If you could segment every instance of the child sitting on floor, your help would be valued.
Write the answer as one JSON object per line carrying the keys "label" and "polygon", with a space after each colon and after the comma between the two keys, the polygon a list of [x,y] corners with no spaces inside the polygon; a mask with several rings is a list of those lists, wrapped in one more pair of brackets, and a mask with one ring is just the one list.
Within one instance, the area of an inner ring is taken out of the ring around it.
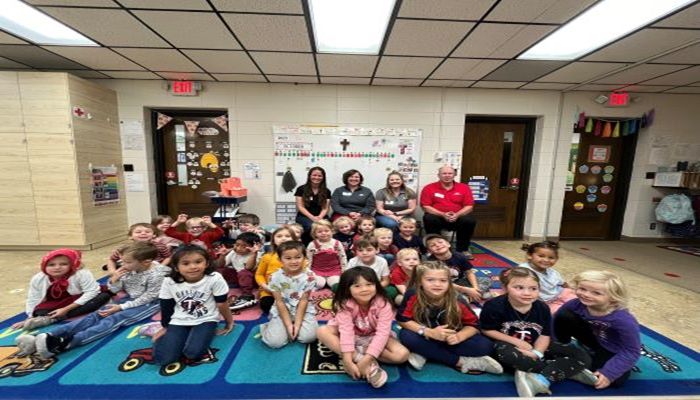
{"label": "child sitting on floor", "polygon": [[[156,239],[156,229],[153,225],[146,223],[137,223],[130,226],[128,234],[129,239],[133,242],[142,242],[151,243],[156,247],[158,254],[155,261],[167,265],[170,260],[171,251],[169,247]],[[129,246],[129,244],[118,247],[118,248],[113,251],[108,260],[106,266],[103,266],[103,270],[107,270],[109,274],[112,274],[120,267],[123,249]]]}
{"label": "child sitting on floor", "polygon": [[417,250],[410,248],[400,250],[397,254],[397,260],[396,265],[390,270],[390,282],[393,287],[396,288],[397,294],[394,300],[395,304],[400,305],[403,300],[406,291],[409,285],[410,280],[414,270],[420,263],[420,258]]}
{"label": "child sitting on floor", "polygon": [[394,311],[390,300],[386,295],[376,273],[368,267],[361,266],[348,269],[342,275],[333,302],[335,317],[317,331],[319,341],[337,354],[341,356],[346,373],[354,379],[365,378],[373,388],[379,388],[385,384],[388,377],[386,372],[379,366],[378,361],[394,364],[401,364],[408,360],[409,351],[391,335],[391,329],[394,318]]}
{"label": "child sitting on floor", "polygon": [[26,313],[29,318],[11,325],[15,329],[23,329],[29,331],[33,329],[49,325],[61,320],[93,312],[106,303],[111,297],[111,293],[101,293],[100,288],[91,272],[83,268],[81,262],[81,251],[63,248],[48,252],[41,260],[41,272],[34,275],[30,281],[27,294]]}
{"label": "child sitting on floor", "polygon": [[162,244],[168,247],[172,250],[182,244],[182,241],[171,237],[165,234],[165,232],[173,223],[173,219],[168,215],[158,215],[152,219],[151,224],[153,226],[156,228],[156,237],[152,242]]}
{"label": "child sitting on floor", "polygon": [[357,231],[353,239],[353,243],[351,249],[354,255],[357,255],[357,243],[361,240],[367,240],[373,238],[373,232],[376,226],[376,220],[370,215],[362,215],[357,221]]}
{"label": "child sitting on floor", "polygon": [[241,214],[236,220],[235,224],[231,221],[224,222],[224,227],[227,229],[226,236],[231,239],[235,240],[241,233],[251,232],[260,236],[262,242],[265,243],[265,231],[260,226],[260,219],[256,214],[249,213],[245,214]]}
{"label": "child sitting on floor", "polygon": [[333,224],[335,231],[333,238],[336,239],[342,243],[346,253],[346,258],[349,259],[354,256],[351,249],[353,243],[355,224],[353,220],[346,216],[342,216],[333,221]]}
{"label": "child sitting on floor", "polygon": [[483,296],[490,297],[489,291],[490,279],[486,278],[478,280],[471,264],[466,256],[459,252],[452,252],[450,243],[442,236],[438,234],[427,234],[424,239],[425,246],[431,256],[427,259],[441,261],[447,265],[451,270],[451,277],[457,291],[466,296],[472,301],[481,301]]}
{"label": "child sitting on floor", "polygon": [[310,293],[316,288],[316,278],[314,273],[305,269],[305,249],[303,243],[296,241],[288,241],[277,246],[276,253],[281,261],[282,268],[273,273],[267,285],[272,293],[275,306],[270,313],[270,321],[259,326],[263,342],[271,348],[281,348],[291,341],[298,341],[302,343],[312,343],[316,338],[317,322],[315,318],[315,307],[309,304]]}
{"label": "child sitting on floor", "polygon": [[342,244],[337,240],[332,237],[333,231],[331,222],[324,219],[313,223],[311,229],[311,235],[313,239],[307,247],[307,255],[311,269],[317,277],[317,285],[319,289],[327,286],[332,289],[339,281],[342,271],[346,268],[347,262],[346,255]]}
{"label": "child sitting on floor", "polygon": [[415,248],[421,256],[427,252],[422,242],[420,237],[416,235],[417,229],[417,221],[411,217],[404,217],[399,222],[398,228],[399,234],[394,236],[394,244],[399,250],[407,248]]}
{"label": "child sitting on floor", "polygon": [[123,265],[109,278],[108,287],[113,294],[125,290],[126,296],[80,319],[59,326],[48,333],[42,333],[36,336],[30,335],[21,335],[16,339],[16,343],[22,353],[27,355],[35,353],[41,358],[47,359],[57,354],[105,337],[123,326],[130,325],[153,315],[159,310],[158,295],[164,278],[171,269],[154,261],[157,256],[157,248],[149,243],[135,242],[123,251]]}
{"label": "child sitting on floor", "polygon": [[390,281],[389,275],[390,273],[387,262],[384,258],[378,256],[378,244],[373,238],[368,240],[360,240],[356,245],[357,256],[351,259],[348,263],[347,269],[360,266],[364,266],[374,270],[381,285],[386,292],[388,297],[391,299],[395,298],[398,292],[395,288],[389,287]]}
{"label": "child sitting on floor", "polygon": [[[255,288],[255,280],[254,275],[259,257],[259,253],[262,248],[262,243],[259,235],[252,232],[246,232],[239,235],[236,239],[233,247],[224,258],[222,267],[218,268],[218,272],[222,275],[229,286],[238,286],[241,292],[240,296],[231,306],[231,310],[236,310],[241,309],[243,304],[255,299],[253,292]],[[254,305],[254,303],[245,306],[248,307]]]}
{"label": "child sitting on floor", "polygon": [[271,278],[272,274],[282,267],[282,263],[277,253],[277,248],[283,243],[290,241],[297,241],[298,239],[290,228],[284,226],[273,231],[272,235],[270,251],[264,254],[261,258],[255,273],[255,278],[256,282],[260,288],[259,294],[260,302],[260,307],[264,314],[268,314],[273,306],[275,301],[268,284]]}
{"label": "child sitting on floor", "polygon": [[[188,218],[188,214],[180,214],[175,222],[165,231],[166,235],[182,241],[185,244],[194,244],[199,246],[210,252],[211,257],[215,256],[213,243],[221,239],[224,234],[223,229],[214,224],[209,216]],[[184,223],[186,227],[187,232],[181,232],[177,230],[177,226]]]}
{"label": "child sitting on floor", "polygon": [[[183,357],[196,361],[206,354],[215,335],[226,335],[233,329],[234,321],[227,304],[228,286],[222,276],[215,271],[207,251],[196,245],[184,245],[176,251],[172,259],[172,274],[164,279],[160,290],[161,322],[162,328],[153,336],[154,346],[154,362],[162,366],[178,361]],[[220,315],[224,317],[226,324],[223,329],[217,329]]]}
{"label": "child sitting on floor", "polygon": [[377,240],[378,246],[378,255],[386,260],[390,266],[394,263],[398,249],[393,243],[393,231],[388,228],[376,228],[373,232],[373,237]]}
{"label": "child sitting on floor", "polygon": [[537,274],[540,284],[539,298],[549,306],[552,313],[555,313],[559,307],[568,301],[576,298],[574,291],[570,289],[559,273],[553,267],[556,263],[558,259],[558,245],[550,241],[541,242],[523,246],[526,251],[528,261],[517,266],[531,269]]}

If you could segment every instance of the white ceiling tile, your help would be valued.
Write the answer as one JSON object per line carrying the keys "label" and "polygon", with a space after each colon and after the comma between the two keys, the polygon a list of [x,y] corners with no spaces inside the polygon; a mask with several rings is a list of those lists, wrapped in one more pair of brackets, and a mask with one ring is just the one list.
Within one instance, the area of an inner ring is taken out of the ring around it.
{"label": "white ceiling tile", "polygon": [[185,10],[206,10],[210,11],[212,10],[205,0],[120,0],[119,2],[127,8],[141,8],[162,9]]}
{"label": "white ceiling tile", "polygon": [[457,87],[466,88],[471,86],[475,81],[461,80],[457,80],[450,86],[453,87]]}
{"label": "white ceiling tile", "polygon": [[421,85],[424,87],[449,87],[454,83],[457,81],[453,80],[441,80],[431,79],[426,81]]}
{"label": "white ceiling tile", "polygon": [[421,85],[422,79],[392,79],[380,78],[376,78],[372,81],[372,85],[377,86],[416,86]]}
{"label": "white ceiling tile", "polygon": [[688,94],[700,94],[700,87],[694,86],[690,86],[686,87],[680,87],[668,90],[664,93]]}
{"label": "white ceiling tile", "polygon": [[293,53],[254,52],[250,53],[265,74],[292,75],[316,75],[316,72],[312,55],[311,54]]}
{"label": "white ceiling tile", "polygon": [[400,17],[413,18],[442,19],[465,20],[479,20],[496,0],[403,0],[398,16]]}
{"label": "white ceiling tile", "polygon": [[87,79],[102,79],[109,78],[106,76],[96,71],[84,70],[62,70],[59,72],[66,72],[79,77]]}
{"label": "white ceiling tile", "polygon": [[114,48],[114,50],[151,70],[156,71],[191,72],[200,72],[200,68],[198,67],[176,50],[172,49],[148,49],[126,48]]}
{"label": "white ceiling tile", "polygon": [[223,16],[244,47],[249,50],[307,51],[311,51],[308,32],[304,16],[272,15],[237,14],[223,14]]}
{"label": "white ceiling tile", "polygon": [[662,20],[654,25],[655,26],[685,28],[700,28],[700,4],[696,4],[696,5],[689,7],[684,10]]}
{"label": "white ceiling tile", "polygon": [[369,85],[371,78],[346,77],[327,77],[321,76],[321,82],[325,84],[342,84],[363,85]]}
{"label": "white ceiling tile", "polygon": [[407,57],[399,57],[383,56],[377,70],[375,76],[379,77],[396,78],[419,78],[424,79],[429,75],[442,60],[441,58]]}
{"label": "white ceiling tile", "polygon": [[606,47],[584,58],[587,61],[608,61],[631,62],[639,61],[700,38],[700,30],[696,31],[690,30],[656,29],[645,29]]}
{"label": "white ceiling tile", "polygon": [[476,28],[458,48],[451,56],[456,57],[493,58],[511,58],[525,50],[555,28],[552,26],[530,26],[522,24],[513,24],[481,23]]}
{"label": "white ceiling tile", "polygon": [[147,72],[135,71],[134,72],[128,71],[100,71],[103,73],[114,78],[119,79],[163,79],[155,74],[151,72]]}
{"label": "white ceiling tile", "polygon": [[69,8],[41,7],[41,10],[92,39],[97,41],[107,46],[127,46],[160,47],[171,47],[162,40],[135,18],[123,10],[105,9]]}
{"label": "white ceiling tile", "polygon": [[227,51],[205,50],[182,50],[191,58],[205,70],[211,73],[240,73],[245,74],[249,73],[258,74],[259,72],[250,58],[244,51]]}
{"label": "white ceiling tile", "polygon": [[537,79],[542,76],[557,69],[566,64],[566,62],[558,61],[524,60],[511,60],[488,75],[484,79],[492,81],[523,81],[527,82]]}
{"label": "white ceiling tile", "polygon": [[212,0],[212,2],[219,11],[242,12],[275,13],[303,14],[303,8],[300,0],[267,0],[263,1],[257,0]]}
{"label": "white ceiling tile", "polygon": [[656,93],[664,91],[675,87],[671,85],[667,86],[652,86],[636,85],[626,86],[626,87],[622,88],[623,91],[630,92]]}
{"label": "white ceiling tile", "polygon": [[314,84],[318,83],[317,78],[312,76],[298,76],[276,75],[267,75],[268,79],[272,82],[298,83],[310,83]]}
{"label": "white ceiling tile", "polygon": [[51,46],[46,49],[93,69],[114,70],[143,70],[143,68],[120,55],[106,48],[82,47],[73,47]]}
{"label": "white ceiling tile", "polygon": [[529,0],[525,1],[519,0],[502,0],[491,13],[484,20],[493,21],[534,22],[545,23],[562,23],[570,19],[582,11],[597,0]]}
{"label": "white ceiling tile", "polygon": [[0,68],[3,69],[26,69],[30,68],[30,67],[13,61],[2,57],[0,57]]}
{"label": "white ceiling tile", "polygon": [[684,85],[700,81],[700,66],[696,66],[669,74],[664,76],[649,80],[642,83],[644,85],[674,85],[672,86]]}
{"label": "white ceiling tile", "polygon": [[476,83],[471,87],[488,88],[507,88],[512,89],[517,88],[525,84],[527,82],[511,82],[489,81],[481,81]]}
{"label": "white ceiling tile", "polygon": [[252,74],[213,74],[216,79],[220,81],[224,81],[255,82],[266,82],[265,78],[261,75],[257,74],[258,75]]}
{"label": "white ceiling tile", "polygon": [[624,86],[622,85],[616,85],[594,84],[587,84],[581,86],[574,89],[572,90],[581,91],[598,91],[607,92],[622,88]]}
{"label": "white ceiling tile", "polygon": [[574,62],[563,67],[537,80],[539,82],[547,82],[580,83],[625,66],[630,64],[618,63],[594,63]]}
{"label": "white ceiling tile", "polygon": [[697,45],[690,46],[676,52],[670,54],[666,56],[654,59],[653,62],[658,63],[671,63],[694,64],[700,64],[700,44],[695,44]]}
{"label": "white ceiling tile", "polygon": [[660,75],[666,74],[687,67],[680,65],[643,64],[639,66],[625,70],[616,74],[597,80],[593,83],[620,84],[632,84],[654,78]]}
{"label": "white ceiling tile", "polygon": [[0,44],[29,44],[29,43],[4,32],[0,32]]}
{"label": "white ceiling tile", "polygon": [[330,54],[318,54],[317,57],[318,66],[320,75],[329,76],[369,77],[371,77],[377,62],[377,56],[350,55]]}
{"label": "white ceiling tile", "polygon": [[445,61],[431,77],[437,79],[448,79],[471,80],[479,79],[491,72],[507,61],[503,60],[490,60],[468,59],[452,59],[452,58]]}
{"label": "white ceiling tile", "polygon": [[529,83],[521,88],[522,89],[545,90],[562,90],[572,86],[572,84],[566,83],[554,83],[538,82]]}
{"label": "white ceiling tile", "polygon": [[169,80],[186,80],[207,81],[211,81],[214,79],[207,74],[203,73],[174,72],[158,72],[158,74]]}
{"label": "white ceiling tile", "polygon": [[27,3],[34,5],[63,6],[63,5],[70,6],[102,7],[120,7],[114,1],[110,0],[23,0]]}
{"label": "white ceiling tile", "polygon": [[407,55],[430,56],[439,56],[443,57],[448,54],[474,25],[474,23],[462,22],[405,20],[398,20],[395,22],[384,52],[385,55]]}
{"label": "white ceiling tile", "polygon": [[224,24],[215,13],[166,11],[134,11],[135,15],[142,20],[176,47],[181,48],[235,49],[241,48],[235,39],[227,29]]}
{"label": "white ceiling tile", "polygon": [[51,69],[86,69],[77,63],[64,58],[40,47],[21,45],[0,45],[0,56],[4,57],[10,60],[36,68]]}

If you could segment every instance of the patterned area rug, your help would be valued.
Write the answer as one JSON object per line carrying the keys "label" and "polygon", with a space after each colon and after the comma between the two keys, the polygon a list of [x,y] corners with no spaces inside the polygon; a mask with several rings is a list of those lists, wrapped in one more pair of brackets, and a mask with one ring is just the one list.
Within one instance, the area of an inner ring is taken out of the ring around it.
{"label": "patterned area rug", "polygon": [[658,247],[673,251],[679,252],[696,256],[700,257],[700,247],[692,246],[656,246]]}
{"label": "patterned area rug", "polygon": [[[153,364],[150,338],[138,335],[139,327],[157,318],[124,329],[102,340],[60,355],[50,360],[42,360],[32,357],[17,357],[13,339],[22,332],[9,328],[20,316],[0,322],[0,399],[37,399],[41,398],[64,399],[118,398],[123,399],[211,399],[226,398],[249,399],[304,398],[499,397],[517,396],[511,375],[466,375],[444,366],[428,363],[421,372],[406,366],[385,366],[389,381],[382,389],[373,389],[365,382],[351,380],[343,371],[340,359],[318,343],[306,345],[296,343],[277,350],[270,349],[261,342],[258,325],[266,320],[257,308],[237,314],[235,330],[227,336],[215,338],[210,355],[198,364],[175,363],[162,368]],[[648,329],[642,327],[642,356],[631,378],[623,388],[601,392],[571,380],[552,385],[552,390],[556,396],[596,396],[683,395],[700,394],[700,354]],[[516,264],[482,247],[474,246],[474,264],[478,276],[494,279],[502,269]],[[331,292],[326,290],[315,293],[312,298],[320,321],[330,318]]]}

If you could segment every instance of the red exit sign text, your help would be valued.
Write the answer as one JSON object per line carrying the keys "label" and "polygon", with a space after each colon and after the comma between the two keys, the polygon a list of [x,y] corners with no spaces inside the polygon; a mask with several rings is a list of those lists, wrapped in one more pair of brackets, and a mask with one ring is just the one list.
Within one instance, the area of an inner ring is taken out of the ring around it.
{"label": "red exit sign text", "polygon": [[614,107],[621,107],[629,105],[629,93],[621,92],[614,92],[610,94],[607,106]]}
{"label": "red exit sign text", "polygon": [[170,93],[174,95],[181,96],[196,96],[201,88],[200,82],[188,81],[170,81],[169,84]]}

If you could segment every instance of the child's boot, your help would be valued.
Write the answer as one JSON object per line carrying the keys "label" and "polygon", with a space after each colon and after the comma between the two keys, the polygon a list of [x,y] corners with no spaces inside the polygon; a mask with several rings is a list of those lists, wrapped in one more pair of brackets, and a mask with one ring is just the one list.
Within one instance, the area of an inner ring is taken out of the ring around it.
{"label": "child's boot", "polygon": [[19,336],[15,339],[15,343],[19,350],[18,356],[25,356],[30,355],[36,352],[36,337],[32,335],[24,334]]}
{"label": "child's boot", "polygon": [[386,371],[382,369],[376,361],[373,361],[370,365],[368,369],[367,376],[367,380],[373,388],[380,388],[385,384],[388,379],[388,375]]}
{"label": "child's boot", "polygon": [[516,370],[515,373],[515,383],[517,392],[520,397],[533,397],[540,393],[551,394],[549,387],[550,382],[541,374],[527,372]]}
{"label": "child's boot", "polygon": [[467,373],[471,370],[472,371],[481,371],[494,374],[499,374],[503,373],[503,369],[499,362],[492,358],[488,356],[476,357],[467,357],[461,356],[460,359],[461,366],[460,369],[462,373]]}
{"label": "child's boot", "polygon": [[66,348],[70,342],[71,338],[66,336],[55,336],[48,333],[42,333],[36,336],[36,354],[41,358],[48,359],[66,350]]}

